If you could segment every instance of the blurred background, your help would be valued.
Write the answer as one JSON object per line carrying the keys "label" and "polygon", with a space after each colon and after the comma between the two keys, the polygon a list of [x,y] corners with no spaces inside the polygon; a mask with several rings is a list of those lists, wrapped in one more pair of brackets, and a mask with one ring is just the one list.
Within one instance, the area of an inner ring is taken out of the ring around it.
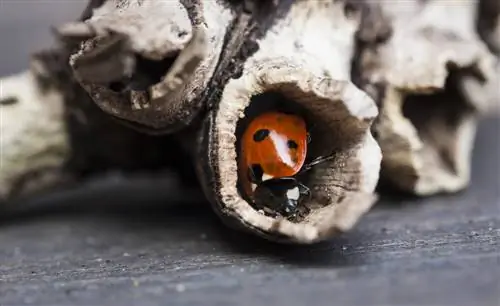
{"label": "blurred background", "polygon": [[[289,306],[310,304],[319,305],[430,305],[441,306],[500,305],[500,275],[498,263],[500,259],[500,162],[499,120],[487,119],[480,125],[473,163],[473,182],[469,189],[459,194],[418,200],[391,198],[384,198],[353,231],[339,238],[316,246],[301,248],[274,245],[230,230],[220,224],[207,205],[164,208],[170,192],[157,183],[155,189],[146,183],[134,187],[111,183],[107,191],[86,188],[63,196],[54,196],[31,205],[50,205],[70,203],[83,208],[78,214],[52,214],[0,223],[0,305],[154,305],[159,303],[171,305],[260,305],[285,304]],[[0,0],[0,76],[16,73],[27,67],[30,53],[53,44],[49,27],[76,19],[87,5],[85,0]],[[129,210],[112,208],[103,211],[112,201],[131,206]],[[147,202],[156,204],[157,208],[145,207]]]}
{"label": "blurred background", "polygon": [[54,41],[50,31],[50,27],[69,21],[73,21],[81,14],[88,1],[72,0],[0,0],[0,23],[1,53],[3,58],[0,62],[0,74],[3,75],[14,73],[26,67],[29,56],[32,51],[42,48],[50,47]]}

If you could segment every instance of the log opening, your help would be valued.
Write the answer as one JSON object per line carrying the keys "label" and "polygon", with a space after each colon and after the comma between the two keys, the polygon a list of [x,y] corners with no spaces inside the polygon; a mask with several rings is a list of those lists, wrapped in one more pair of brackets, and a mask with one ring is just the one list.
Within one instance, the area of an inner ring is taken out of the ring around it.
{"label": "log opening", "polygon": [[133,74],[129,77],[124,78],[120,80],[113,81],[108,84],[109,89],[115,92],[123,93],[131,90],[138,91],[146,91],[151,87],[160,83],[167,74],[177,58],[180,52],[176,52],[172,55],[160,60],[154,60],[148,59],[140,55],[135,55],[134,59],[135,61],[135,69]]}
{"label": "log opening", "polygon": [[[371,124],[377,113],[376,105],[366,94],[347,81],[339,81],[313,75],[295,66],[270,59],[252,68],[250,72],[230,81],[224,90],[217,109],[213,110],[212,117],[201,131],[205,140],[200,143],[201,147],[198,154],[210,157],[199,159],[204,164],[199,167],[202,182],[217,211],[230,223],[238,223],[274,240],[312,242],[327,238],[336,231],[347,230],[374,202],[373,192],[378,178],[381,156],[380,149],[369,131]],[[286,110],[300,113],[310,125],[314,126],[311,137],[310,158],[333,154],[333,158],[315,167],[304,176],[303,183],[309,187],[313,196],[303,201],[304,213],[300,218],[291,221],[279,216],[269,216],[259,211],[243,198],[238,187],[238,139],[247,122],[255,115],[267,110]]]}

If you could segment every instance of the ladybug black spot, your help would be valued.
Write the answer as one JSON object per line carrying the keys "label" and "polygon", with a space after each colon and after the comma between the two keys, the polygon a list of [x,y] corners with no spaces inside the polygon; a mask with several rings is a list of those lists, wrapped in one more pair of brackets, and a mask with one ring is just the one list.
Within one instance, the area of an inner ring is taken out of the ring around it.
{"label": "ladybug black spot", "polygon": [[288,148],[291,149],[297,149],[298,147],[297,141],[296,143],[294,140],[288,140],[287,143]]}
{"label": "ladybug black spot", "polygon": [[269,135],[270,131],[267,129],[260,129],[256,131],[253,136],[253,140],[256,142],[260,142],[262,141]]}

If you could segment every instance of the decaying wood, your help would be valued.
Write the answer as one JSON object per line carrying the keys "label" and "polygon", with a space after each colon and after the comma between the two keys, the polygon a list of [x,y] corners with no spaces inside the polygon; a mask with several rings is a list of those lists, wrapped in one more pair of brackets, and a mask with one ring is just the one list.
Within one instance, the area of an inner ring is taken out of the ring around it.
{"label": "decaying wood", "polygon": [[72,77],[70,67],[68,63],[69,53],[62,48],[35,53],[31,61],[30,69],[18,74],[0,79],[1,87],[0,111],[2,112],[1,128],[2,134],[0,184],[0,201],[23,195],[28,196],[36,191],[43,193],[58,188],[63,188],[70,184],[76,184],[88,178],[111,171],[121,171],[129,174],[141,172],[171,175],[170,170],[174,165],[180,174],[179,183],[191,186],[196,182],[192,178],[194,171],[183,151],[174,138],[168,135],[156,137],[142,134],[121,124],[100,109]]}
{"label": "decaying wood", "polygon": [[187,126],[195,118],[202,106],[199,97],[210,79],[218,61],[224,38],[234,13],[217,1],[196,2],[187,7],[178,1],[108,1],[93,11],[92,17],[80,23],[66,25],[58,30],[62,39],[72,39],[79,38],[83,40],[78,52],[71,57],[71,64],[76,77],[97,103],[104,111],[150,133],[172,132]]}
{"label": "decaying wood", "polygon": [[[370,132],[371,121],[378,115],[375,103],[349,81],[351,60],[354,49],[354,35],[359,23],[359,15],[346,16],[344,3],[331,3],[315,1],[299,1],[289,8],[284,18],[271,27],[263,38],[258,40],[259,50],[245,62],[242,73],[227,83],[217,104],[207,118],[200,137],[197,160],[203,161],[198,169],[207,194],[222,217],[228,221],[252,230],[270,239],[306,243],[310,243],[325,239],[338,232],[350,229],[375,201],[374,191],[378,178],[381,157],[380,150]],[[304,182],[313,192],[312,199],[304,204],[309,210],[302,220],[295,222],[260,213],[241,197],[237,184],[238,126],[256,114],[266,110],[285,108],[294,103],[300,105],[314,125],[310,153],[315,156],[334,154],[335,158],[314,169]],[[277,96],[283,96],[282,106]],[[321,26],[321,34],[316,31]],[[323,48],[316,47],[323,43]]]}
{"label": "decaying wood", "polygon": [[[500,25],[498,2],[493,0],[472,1],[416,0],[400,2],[344,0],[209,0],[205,1],[185,0],[91,0],[79,20],[57,27],[55,34],[63,45],[35,54],[30,71],[2,79],[2,167],[0,171],[0,197],[4,198],[60,184],[70,179],[75,181],[111,170],[126,172],[176,170],[190,185],[197,178],[217,214],[229,225],[281,242],[313,243],[351,229],[376,201],[375,189],[380,177],[394,186],[418,195],[452,192],[465,188],[470,180],[470,156],[478,119],[500,109],[498,94]],[[288,220],[258,211],[242,198],[238,189],[238,141],[241,130],[256,113],[269,109],[299,109],[312,128],[311,156],[332,155],[332,159],[312,170],[303,180],[313,191],[313,197],[304,204],[298,220]]]}
{"label": "decaying wood", "polygon": [[[499,80],[499,62],[476,33],[476,3],[472,1],[406,1],[399,3],[369,2],[371,18],[384,26],[367,23],[364,35],[360,35],[360,53],[355,71],[360,77],[359,82],[364,89],[377,100],[380,106],[380,116],[373,127],[383,151],[382,177],[401,189],[420,195],[428,195],[440,192],[454,192],[467,186],[470,176],[470,158],[478,116],[498,108],[497,88]],[[371,32],[379,28],[380,34]]]}

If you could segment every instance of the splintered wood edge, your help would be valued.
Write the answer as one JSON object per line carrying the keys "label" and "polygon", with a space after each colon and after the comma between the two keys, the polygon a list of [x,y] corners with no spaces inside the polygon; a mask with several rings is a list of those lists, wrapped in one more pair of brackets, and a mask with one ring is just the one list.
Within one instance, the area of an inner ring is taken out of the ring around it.
{"label": "splintered wood edge", "polygon": [[[114,116],[132,123],[141,125],[152,133],[159,132],[173,132],[189,124],[202,106],[198,98],[208,84],[216,67],[224,42],[224,38],[230,22],[234,16],[232,12],[217,1],[208,1],[200,6],[202,20],[190,20],[187,15],[181,19],[192,23],[192,30],[188,36],[190,40],[186,42],[182,39],[177,46],[171,42],[164,42],[173,50],[182,50],[160,83],[150,86],[151,99],[147,99],[139,93],[132,91],[130,96],[125,99],[105,86],[83,80],[75,69],[75,77],[100,108]],[[150,52],[145,52],[146,43],[129,44],[132,51],[147,57],[159,57]],[[93,25],[93,19],[89,19],[86,25],[92,28],[92,32],[106,36],[108,26],[114,29],[112,25],[104,26],[105,27]],[[93,49],[84,43],[79,51],[71,56],[70,61],[72,65],[83,55]],[[98,12],[104,11],[108,14],[119,14],[107,6],[99,7]],[[183,7],[179,9],[180,13],[186,13],[186,9]],[[128,41],[134,41],[138,37],[128,38]],[[116,33],[126,34],[127,30]],[[126,29],[126,24],[120,27]],[[99,25],[99,17],[96,24]],[[172,22],[167,20],[167,24]],[[152,46],[156,44],[148,44]]]}
{"label": "splintered wood edge", "polygon": [[[213,167],[218,169],[214,178],[218,189],[215,193],[218,198],[218,209],[229,218],[234,218],[245,227],[267,238],[298,243],[312,243],[329,238],[336,233],[350,229],[363,214],[374,204],[376,197],[373,193],[378,180],[381,156],[380,148],[371,135],[369,127],[378,113],[375,103],[363,92],[347,81],[326,81],[294,66],[289,60],[277,59],[268,59],[255,66],[248,67],[242,77],[230,81],[224,89],[217,114],[214,120],[212,145],[215,151],[213,154],[215,158]],[[245,108],[249,105],[251,97],[271,89],[280,87],[287,83],[292,84],[301,90],[303,94],[331,100],[333,104],[343,100],[342,106],[353,116],[367,124],[365,135],[362,139],[355,156],[361,164],[361,182],[359,192],[341,202],[316,224],[293,223],[284,219],[276,219],[263,215],[250,206],[239,194],[237,186],[236,137],[235,133],[238,120],[243,117]]]}
{"label": "splintered wood edge", "polygon": [[[8,198],[14,193],[19,194],[42,189],[61,180],[63,176],[63,167],[70,154],[70,146],[66,128],[63,117],[64,110],[62,93],[53,88],[41,88],[32,70],[27,70],[0,79],[0,110],[2,117],[0,121],[1,140],[0,169],[0,198]],[[43,69],[33,62],[33,69]]]}

